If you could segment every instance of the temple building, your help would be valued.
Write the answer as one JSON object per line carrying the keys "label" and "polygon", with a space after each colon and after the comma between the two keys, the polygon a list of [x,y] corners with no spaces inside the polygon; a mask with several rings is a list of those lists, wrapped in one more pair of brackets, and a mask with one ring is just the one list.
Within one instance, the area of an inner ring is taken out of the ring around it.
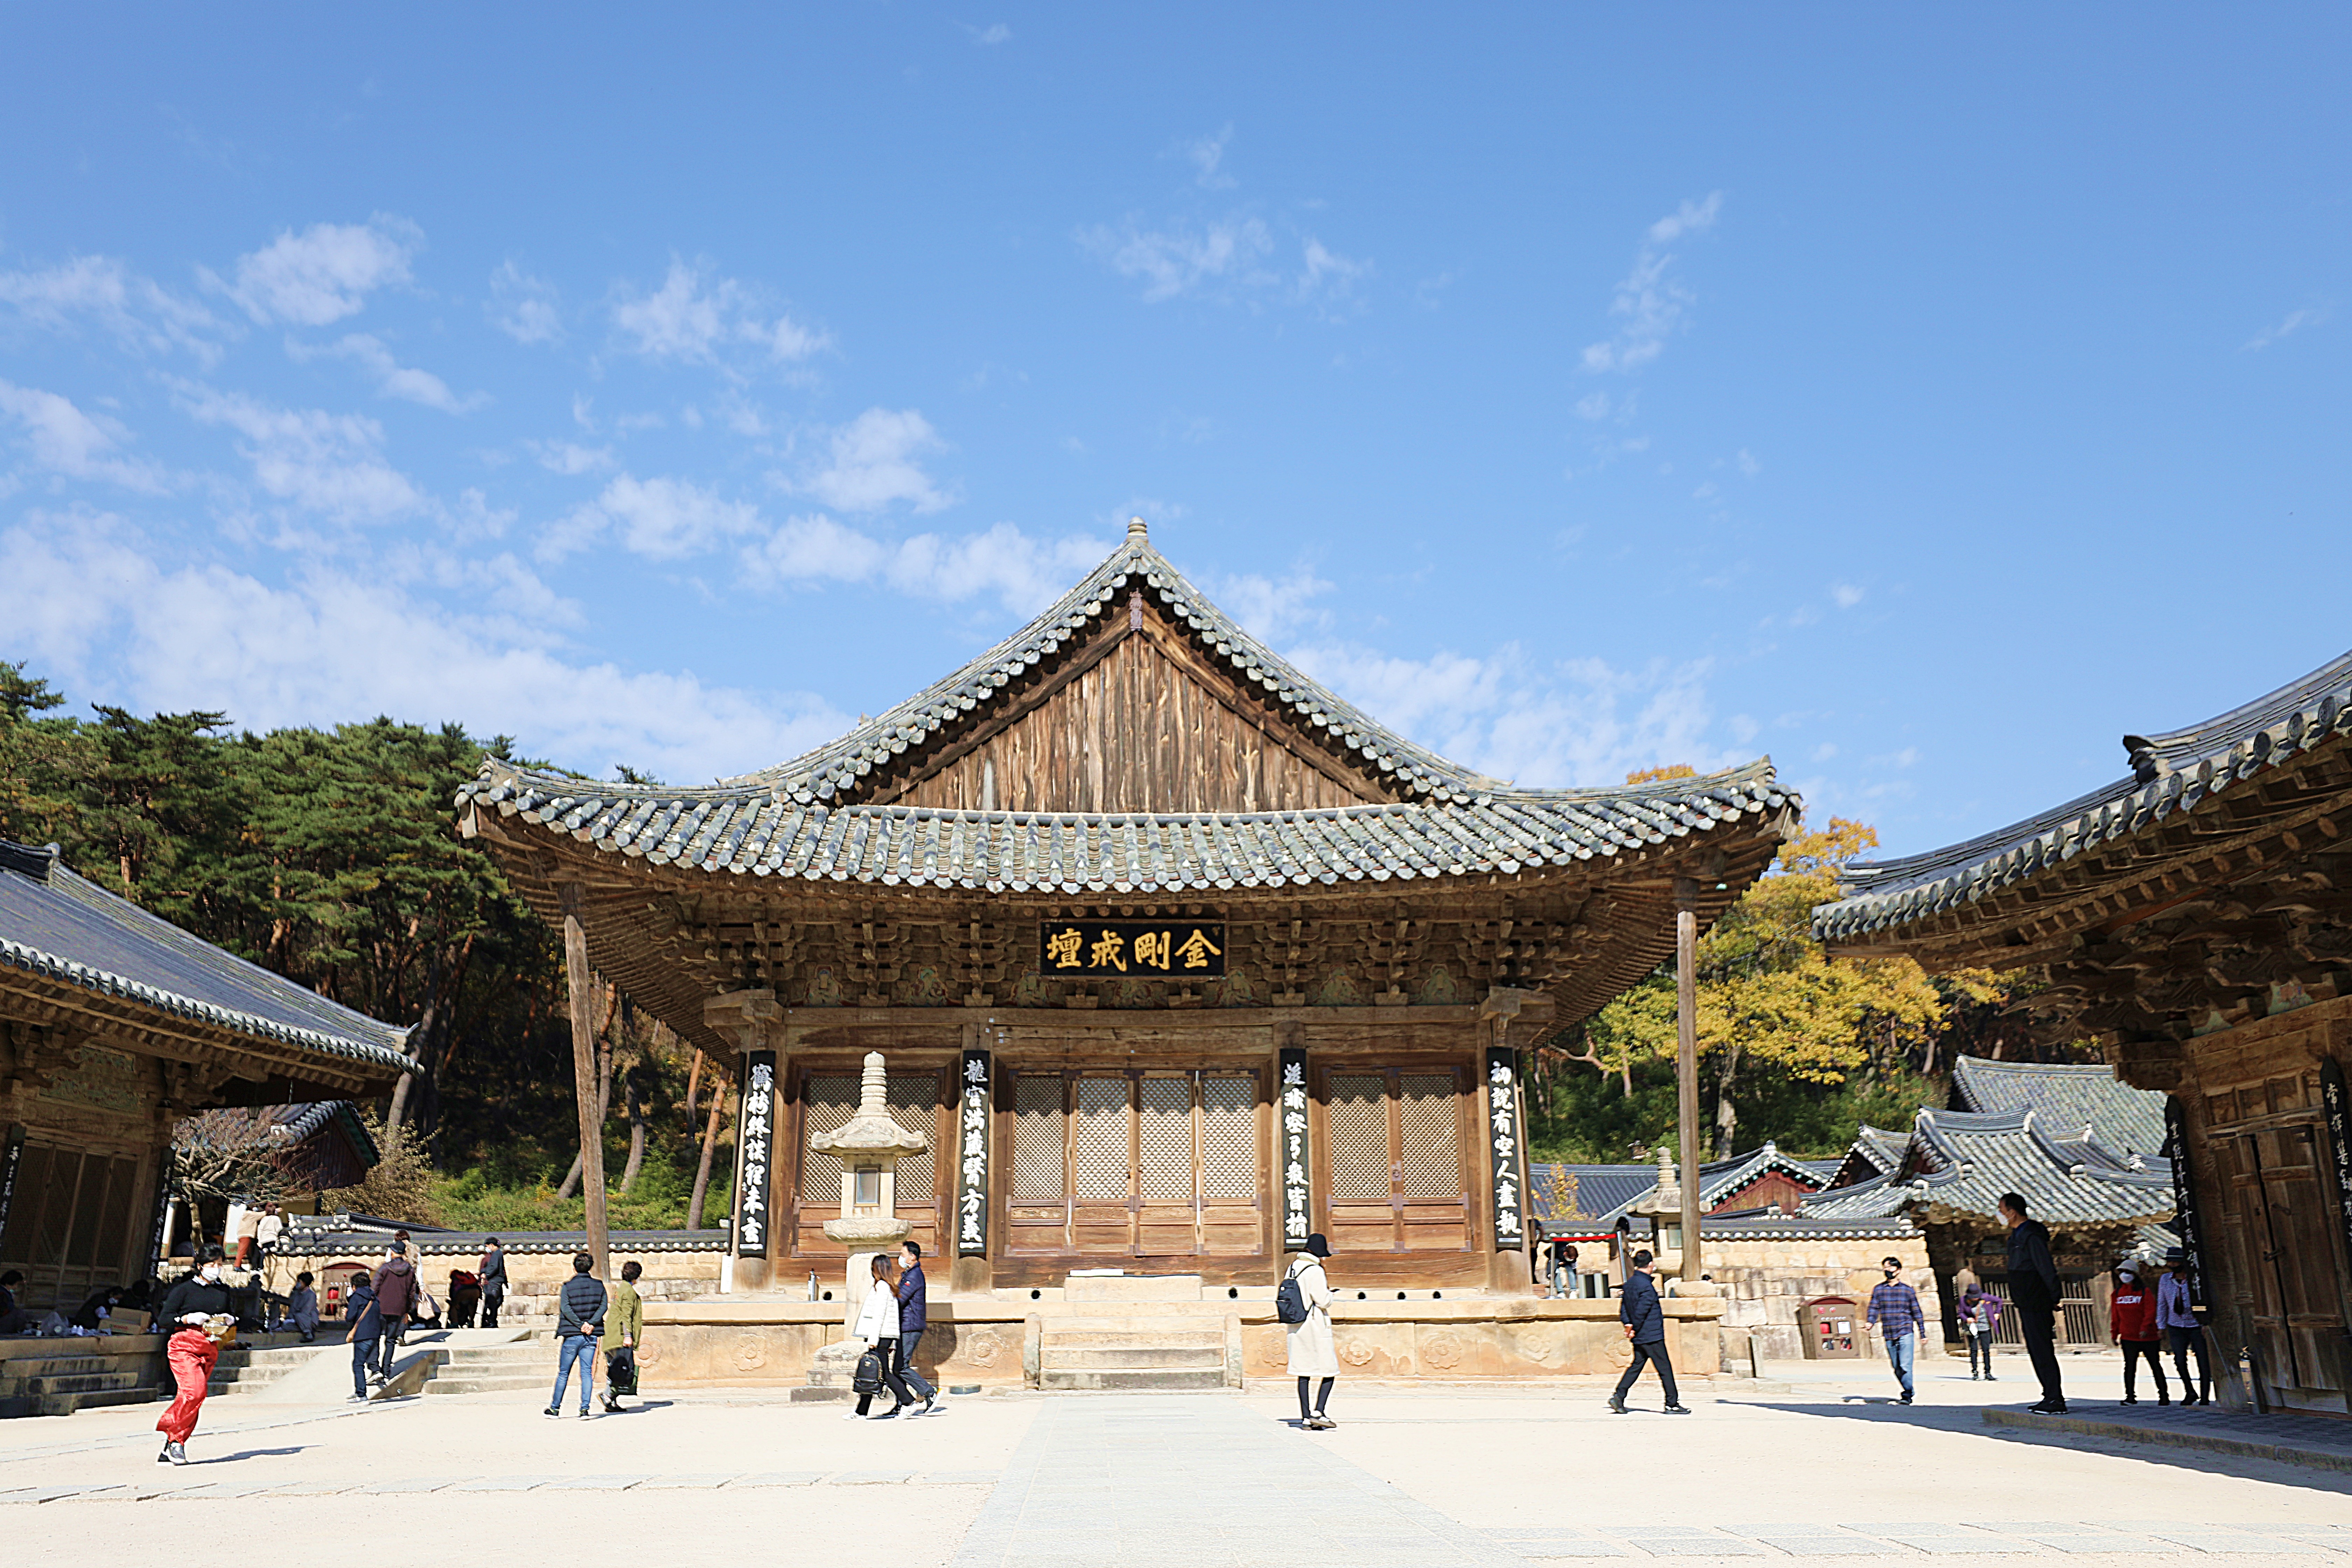
{"label": "temple building", "polygon": [[[2082,1154],[2078,1179],[2112,1188],[2170,1170],[2176,1214],[2223,1364],[2247,1363],[2252,1377],[2217,1380],[2229,1403],[2343,1415],[2351,1388],[2352,1120],[2343,1066],[2352,1052],[2352,655],[2273,693],[2187,731],[2125,738],[2130,774],[2034,817],[1940,851],[1847,869],[1847,898],[1816,910],[1815,931],[1833,954],[1909,954],[1932,970],[1974,965],[2041,973],[2049,984],[2029,999],[2042,1038],[2096,1042],[2125,1083],[2165,1095],[2163,1161],[2147,1157],[2151,1125],[2091,1136],[2127,1168],[2119,1173]],[[2032,1132],[2048,1140],[2083,1142],[2069,1115],[2032,1111]],[[1927,1187],[1953,1194],[1994,1173],[1980,1164]]]}
{"label": "temple building", "polygon": [[1222,1298],[1270,1288],[1310,1231],[1329,1236],[1335,1286],[1527,1294],[1531,1272],[1518,1055],[1544,1035],[1590,1015],[1672,954],[1677,900],[1707,925],[1766,868],[1799,808],[1765,761],[1719,774],[1601,789],[1532,789],[1482,776],[1397,735],[1278,658],[1204,598],[1151,544],[1139,520],[1112,556],[1034,621],[940,682],[802,758],[706,788],[633,787],[488,765],[459,795],[460,830],[492,851],[537,909],[578,921],[593,966],[689,1040],[735,1060],[747,1110],[732,1223],[735,1290],[835,1279],[845,1250],[822,1229],[841,1210],[843,1172],[809,1142],[853,1114],[863,1053],[887,1053],[890,1108],[929,1148],[897,1165],[896,1211],[929,1254],[951,1257],[955,1295],[1043,1291],[1088,1270],[1201,1278]]}

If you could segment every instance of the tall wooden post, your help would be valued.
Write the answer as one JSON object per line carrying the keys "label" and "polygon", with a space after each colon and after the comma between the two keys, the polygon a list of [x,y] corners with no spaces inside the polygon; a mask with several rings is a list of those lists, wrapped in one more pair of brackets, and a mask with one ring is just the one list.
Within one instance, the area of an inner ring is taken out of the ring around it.
{"label": "tall wooden post", "polygon": [[1678,1041],[1677,1046],[1678,1116],[1682,1170],[1682,1276],[1685,1281],[1697,1281],[1702,1271],[1701,1223],[1702,1203],[1698,1132],[1699,1121],[1696,1001],[1696,908],[1700,885],[1696,879],[1677,878],[1675,886]]}
{"label": "tall wooden post", "polygon": [[581,1145],[588,1251],[600,1279],[608,1276],[609,1239],[593,990],[583,923],[584,889],[577,882],[566,882],[560,888],[570,1018],[573,1048],[577,1110]]}

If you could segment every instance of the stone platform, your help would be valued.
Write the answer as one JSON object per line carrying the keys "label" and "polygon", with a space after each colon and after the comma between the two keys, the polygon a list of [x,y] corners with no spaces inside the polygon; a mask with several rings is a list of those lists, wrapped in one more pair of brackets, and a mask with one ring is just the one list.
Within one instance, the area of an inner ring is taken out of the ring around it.
{"label": "stone platform", "polygon": [[[950,1296],[935,1289],[916,1368],[939,1386],[1127,1391],[1241,1388],[1255,1379],[1286,1377],[1286,1337],[1268,1287],[1204,1285],[1197,1276],[1073,1275],[1063,1285]],[[1343,1290],[1332,1311],[1342,1374],[1374,1379],[1516,1384],[1614,1373],[1631,1360],[1613,1300],[1553,1300],[1443,1289]],[[642,1365],[667,1384],[806,1386],[822,1351],[845,1340],[841,1303],[778,1294],[647,1303]],[[1720,1298],[1667,1298],[1669,1348],[1678,1371],[1702,1378],[1717,1373]]]}

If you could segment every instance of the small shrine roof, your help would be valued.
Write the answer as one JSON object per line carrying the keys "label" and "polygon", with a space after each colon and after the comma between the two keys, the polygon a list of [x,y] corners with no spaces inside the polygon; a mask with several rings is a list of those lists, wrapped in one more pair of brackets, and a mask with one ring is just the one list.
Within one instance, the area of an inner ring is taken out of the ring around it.
{"label": "small shrine roof", "polygon": [[1875,933],[1897,931],[2056,869],[2101,847],[2131,837],[2352,733],[2352,652],[2254,701],[2189,728],[2158,735],[2124,737],[2133,773],[2018,823],[1955,845],[1910,857],[1847,866],[1841,876],[1849,896],[1814,910],[1814,933],[1826,942],[1856,944]]}
{"label": "small shrine roof", "polygon": [[55,850],[0,841],[0,963],[125,1002],[166,1016],[394,1071],[404,1071],[414,1065],[403,1050],[408,1031],[367,1016],[221,949],[77,875],[62,864]]}
{"label": "small shrine roof", "polygon": [[2158,1224],[2175,1212],[2169,1162],[2121,1156],[2086,1141],[2053,1137],[2041,1127],[2038,1111],[1978,1112],[1920,1109],[1901,1169],[1807,1199],[1802,1214],[1825,1218],[1864,1218],[1903,1214],[1931,1219],[1958,1215],[1997,1225],[1999,1198],[2011,1191],[2026,1196],[2034,1217],[2054,1226]]}
{"label": "small shrine roof", "polygon": [[2059,1130],[2084,1131],[2116,1155],[2158,1154],[2165,1145],[2164,1093],[2130,1087],[2106,1064],[2051,1064],[2007,1062],[1963,1056],[1953,1062],[1953,1087],[1959,1110],[2001,1112],[2034,1110],[2038,1125],[2058,1135]]}

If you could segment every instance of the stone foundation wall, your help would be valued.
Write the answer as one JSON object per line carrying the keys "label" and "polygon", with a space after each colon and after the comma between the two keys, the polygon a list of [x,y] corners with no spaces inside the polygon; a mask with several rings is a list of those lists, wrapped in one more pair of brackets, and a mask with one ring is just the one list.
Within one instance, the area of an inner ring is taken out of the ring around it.
{"label": "stone foundation wall", "polygon": [[[1916,1289],[1927,1323],[1921,1352],[1931,1355],[1944,1351],[1941,1304],[1924,1236],[1822,1239],[1706,1239],[1703,1268],[1726,1299],[1722,1327],[1736,1345],[1743,1334],[1765,1358],[1799,1359],[1803,1355],[1799,1310],[1804,1302],[1823,1296],[1845,1296],[1854,1300],[1857,1320],[1866,1311],[1871,1289],[1884,1279],[1880,1260],[1892,1255],[1904,1260],[1903,1279]],[[1877,1337],[1872,1333],[1868,1354],[1882,1353]]]}

